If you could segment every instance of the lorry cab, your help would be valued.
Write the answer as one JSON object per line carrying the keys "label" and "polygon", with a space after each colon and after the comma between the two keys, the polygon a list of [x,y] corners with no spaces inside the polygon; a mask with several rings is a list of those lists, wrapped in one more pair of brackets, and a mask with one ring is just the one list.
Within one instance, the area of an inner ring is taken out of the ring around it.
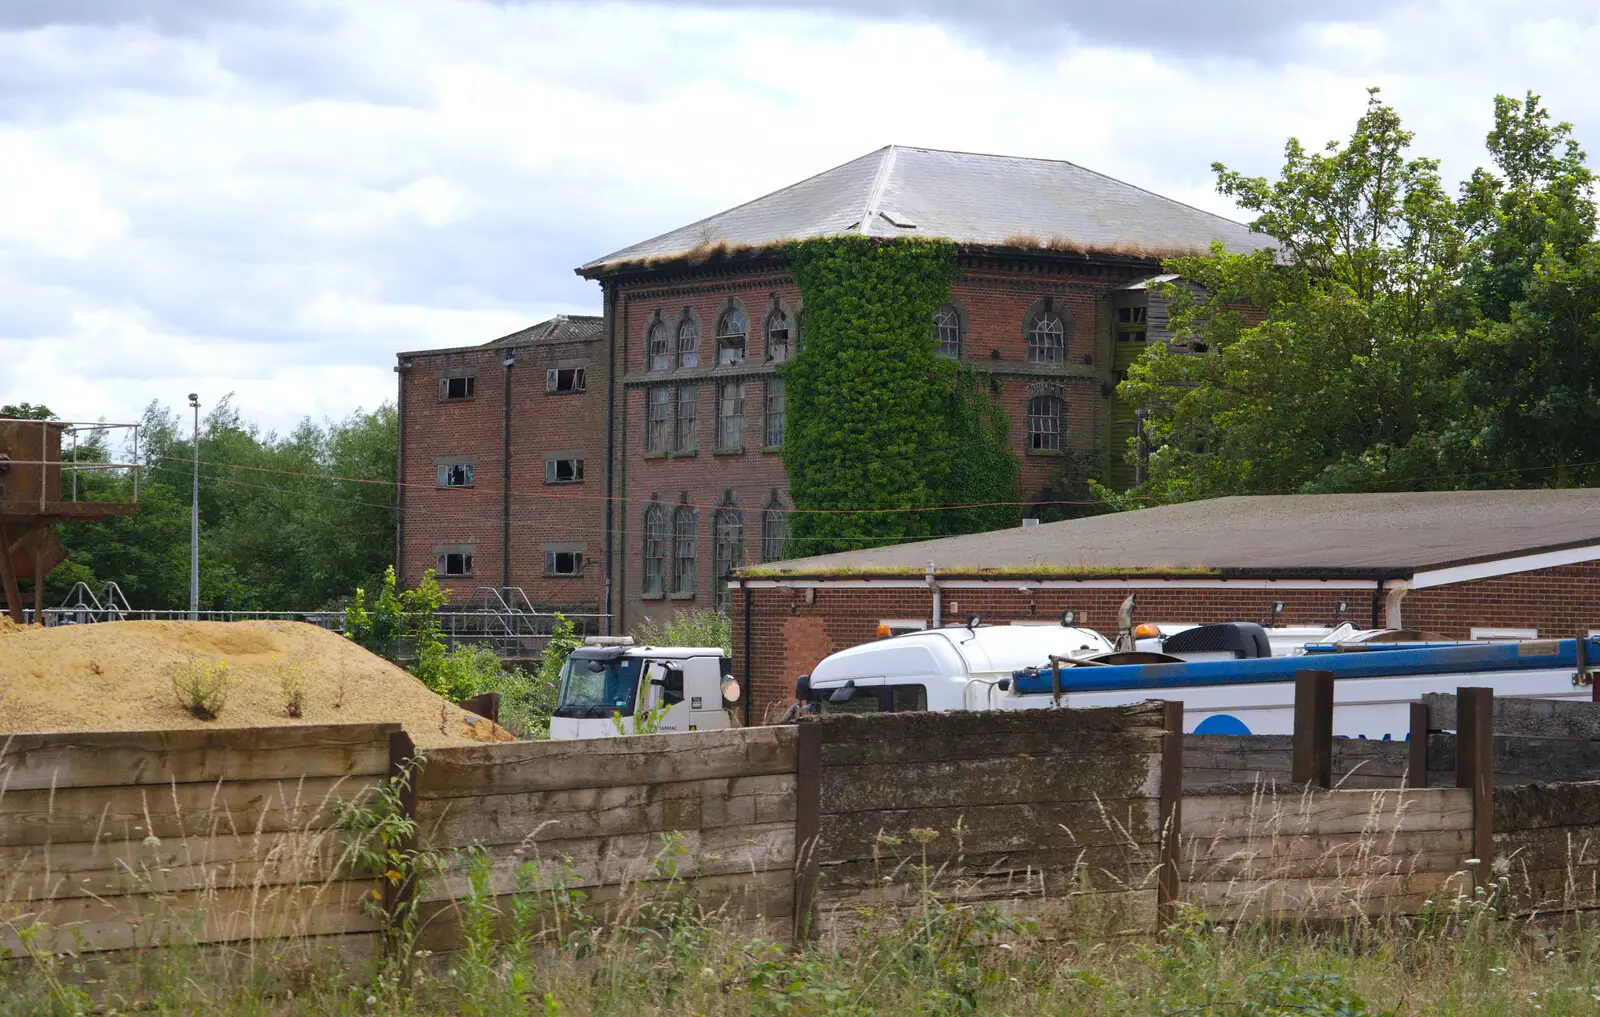
{"label": "lorry cab", "polygon": [[629,637],[592,637],[572,651],[562,669],[550,730],[551,740],[606,737],[636,733],[662,733],[720,729],[733,727],[731,704],[739,698],[739,683],[729,676],[729,660],[720,648],[637,646]]}
{"label": "lorry cab", "polygon": [[988,709],[995,683],[1009,680],[1016,669],[1038,663],[1053,654],[1073,657],[1111,652],[1112,644],[1094,630],[1056,625],[1010,625],[984,626],[975,624],[914,631],[839,651],[827,657],[797,683],[797,698],[824,713],[846,713]]}

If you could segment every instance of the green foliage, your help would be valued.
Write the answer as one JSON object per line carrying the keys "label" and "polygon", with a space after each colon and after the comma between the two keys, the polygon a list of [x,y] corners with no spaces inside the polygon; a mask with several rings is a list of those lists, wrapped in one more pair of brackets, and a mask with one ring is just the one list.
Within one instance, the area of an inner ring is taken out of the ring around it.
{"label": "green foliage", "polygon": [[48,407],[41,404],[24,403],[0,405],[0,418],[35,420],[53,420],[58,418]]}
{"label": "green foliage", "polygon": [[[357,585],[375,585],[393,554],[396,429],[394,408],[388,405],[320,426],[305,420],[288,435],[265,432],[244,420],[227,396],[200,421],[201,606],[205,609],[311,610],[332,606]],[[161,404],[152,403],[143,414],[138,469],[80,473],[79,497],[94,501],[132,501],[136,471],[140,509],[136,515],[91,523],[65,523],[58,529],[69,558],[49,579],[47,595],[58,603],[77,580],[98,591],[108,580],[117,582],[135,608],[170,609],[188,606],[189,527],[193,451],[189,423]],[[114,451],[99,440],[79,446],[79,460],[131,462],[132,447]],[[5,409],[33,416],[49,411],[25,404]]]}
{"label": "green foliage", "polygon": [[1139,493],[1170,501],[1239,493],[1575,484],[1600,482],[1600,392],[1600,253],[1596,252],[1593,178],[1567,124],[1553,124],[1536,96],[1497,99],[1487,146],[1493,166],[1477,170],[1453,200],[1440,184],[1436,161],[1408,155],[1413,136],[1375,94],[1348,141],[1311,154],[1291,139],[1279,179],[1272,182],[1216,166],[1218,189],[1257,215],[1252,226],[1274,238],[1278,251],[1173,260],[1167,267],[1205,290],[1169,285],[1176,339],[1208,353],[1190,356],[1155,343],[1132,368],[1120,393],[1149,411],[1150,480]]}
{"label": "green foliage", "polygon": [[174,691],[183,707],[195,717],[202,720],[215,720],[222,711],[234,681],[232,670],[225,660],[198,660],[192,658],[169,666],[168,672]]}
{"label": "green foliage", "polygon": [[[368,610],[366,589],[358,586],[345,613],[345,632],[348,637],[372,652],[394,662],[407,657],[409,670],[433,691],[448,697],[464,683],[470,683],[472,670],[477,665],[470,655],[453,664],[444,646],[437,611],[448,601],[449,593],[438,585],[432,569],[427,570],[417,587],[400,590],[393,565],[385,569],[378,595]],[[470,690],[457,698],[472,695]]]}
{"label": "green foliage", "polygon": [[697,609],[673,613],[663,625],[647,618],[636,624],[631,635],[638,644],[649,646],[718,647],[731,656],[732,650],[732,624],[727,615],[713,610]]}
{"label": "green foliage", "polygon": [[779,369],[786,380],[788,418],[783,457],[796,510],[791,524],[790,545],[807,555],[853,549],[992,526],[1015,517],[1014,508],[927,512],[936,506],[1016,502],[1016,464],[1005,448],[1005,418],[957,365],[936,355],[931,335],[933,315],[948,298],[955,273],[955,246],[945,241],[881,241],[852,235],[793,243],[786,251],[803,299],[800,352]]}

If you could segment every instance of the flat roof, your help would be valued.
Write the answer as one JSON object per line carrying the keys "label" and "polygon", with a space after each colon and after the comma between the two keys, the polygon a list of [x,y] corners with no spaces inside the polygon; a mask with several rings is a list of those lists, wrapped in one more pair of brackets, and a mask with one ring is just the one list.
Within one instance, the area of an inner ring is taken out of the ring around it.
{"label": "flat roof", "polygon": [[995,572],[1025,575],[1031,570],[1057,575],[1184,574],[1277,578],[1407,578],[1418,572],[1600,543],[1600,489],[1564,489],[1248,496],[1229,497],[771,563],[742,571],[748,577],[921,573],[930,561],[940,575]]}

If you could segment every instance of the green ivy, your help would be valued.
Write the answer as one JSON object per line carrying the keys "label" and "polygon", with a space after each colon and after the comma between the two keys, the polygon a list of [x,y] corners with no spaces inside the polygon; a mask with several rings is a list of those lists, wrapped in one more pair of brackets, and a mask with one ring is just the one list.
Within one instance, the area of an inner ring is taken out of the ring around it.
{"label": "green ivy", "polygon": [[[1018,501],[1017,462],[1006,448],[1007,418],[968,369],[937,356],[932,339],[933,314],[949,297],[956,270],[955,247],[947,241],[879,240],[851,235],[796,242],[786,251],[802,296],[801,349],[796,358],[782,367],[788,398],[784,460],[796,513],[791,527],[790,556],[806,556],[1010,525],[1017,516]],[[920,511],[940,506],[989,505],[989,507]]]}

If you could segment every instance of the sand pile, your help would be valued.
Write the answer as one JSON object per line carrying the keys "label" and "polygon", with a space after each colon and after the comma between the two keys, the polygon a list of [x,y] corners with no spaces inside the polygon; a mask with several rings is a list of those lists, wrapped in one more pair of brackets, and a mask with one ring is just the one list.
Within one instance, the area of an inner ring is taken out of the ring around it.
{"label": "sand pile", "polygon": [[[430,691],[412,675],[331,631],[304,623],[277,621],[235,622],[132,621],[41,628],[0,625],[0,732],[97,731],[347,723],[398,722],[421,747],[513,740],[509,732],[481,718],[474,718]],[[227,661],[233,677],[224,709],[215,721],[199,721],[181,706],[173,690],[170,667],[188,661]],[[302,718],[288,717],[282,675],[288,666],[298,667],[305,691]]]}

